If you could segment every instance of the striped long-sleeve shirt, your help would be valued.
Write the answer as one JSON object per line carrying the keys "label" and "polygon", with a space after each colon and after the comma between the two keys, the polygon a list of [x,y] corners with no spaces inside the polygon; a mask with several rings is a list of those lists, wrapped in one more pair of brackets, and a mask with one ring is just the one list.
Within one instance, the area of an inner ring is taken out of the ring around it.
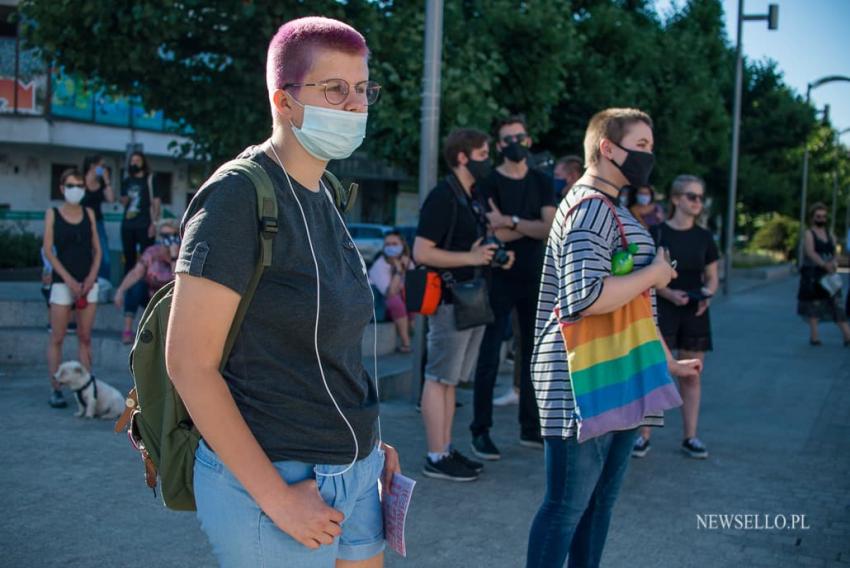
{"label": "striped long-sleeve shirt", "polygon": [[[588,186],[574,186],[559,205],[547,244],[539,297],[534,347],[531,370],[541,422],[541,432],[544,437],[568,438],[576,435],[573,394],[568,369],[567,356],[554,308],[559,308],[562,320],[575,320],[581,312],[593,304],[601,294],[604,279],[611,275],[611,259],[614,253],[622,248],[621,239],[612,210],[601,200],[610,198]],[[627,209],[615,204],[617,213],[624,227],[628,242],[638,245],[638,251],[634,256],[635,270],[651,263],[655,255],[655,246],[652,237]],[[639,425],[663,426],[663,414],[646,415]],[[567,217],[567,212],[584,197],[598,197],[583,202]],[[651,293],[653,314],[656,314],[655,292]]]}

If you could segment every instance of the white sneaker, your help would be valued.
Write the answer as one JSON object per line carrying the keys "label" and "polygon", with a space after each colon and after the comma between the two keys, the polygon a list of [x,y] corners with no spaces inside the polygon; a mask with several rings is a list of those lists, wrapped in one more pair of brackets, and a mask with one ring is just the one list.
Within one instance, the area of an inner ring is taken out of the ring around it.
{"label": "white sneaker", "polygon": [[502,395],[498,397],[494,398],[493,402],[494,406],[503,407],[503,406],[516,405],[519,403],[519,394],[517,390],[512,387]]}

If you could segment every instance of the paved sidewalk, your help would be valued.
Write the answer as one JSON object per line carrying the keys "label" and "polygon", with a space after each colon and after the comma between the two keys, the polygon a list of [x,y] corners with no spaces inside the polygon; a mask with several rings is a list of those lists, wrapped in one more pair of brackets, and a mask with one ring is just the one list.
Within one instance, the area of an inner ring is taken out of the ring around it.
{"label": "paved sidewalk", "polygon": [[[796,281],[787,279],[719,300],[712,309],[716,350],[707,363],[700,434],[709,447],[711,458],[703,462],[688,459],[680,452],[681,422],[678,412],[668,413],[668,428],[654,431],[653,449],[644,460],[633,460],[616,509],[602,566],[619,567],[850,567],[850,362],[850,349],[843,348],[835,325],[822,326],[823,347],[809,347],[804,324],[794,315]],[[21,567],[79,566],[164,567],[210,566],[215,565],[193,515],[166,511],[144,486],[141,465],[124,436],[111,433],[112,424],[74,419],[72,409],[58,411],[47,408],[45,371],[36,368],[0,369],[0,521],[0,566]],[[385,437],[401,449],[403,468],[418,481],[408,525],[409,558],[387,554],[388,567],[522,567],[528,529],[543,492],[542,452],[519,447],[515,407],[497,410],[494,438],[505,456],[500,462],[488,464],[479,482],[459,485],[422,478],[420,471],[425,446],[420,417],[410,403],[392,402],[383,405]],[[804,515],[808,530],[708,530],[699,528],[697,515],[749,513],[762,515]],[[471,391],[460,390],[456,435],[459,448],[468,448]],[[127,377],[103,376],[120,389],[128,385]]]}

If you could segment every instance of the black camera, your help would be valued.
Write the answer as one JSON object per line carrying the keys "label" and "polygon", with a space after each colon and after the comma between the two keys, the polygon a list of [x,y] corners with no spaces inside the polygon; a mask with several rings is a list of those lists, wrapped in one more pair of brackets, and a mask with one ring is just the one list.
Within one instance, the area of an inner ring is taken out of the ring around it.
{"label": "black camera", "polygon": [[503,242],[493,235],[484,239],[482,245],[490,245],[492,244],[497,245],[492,260],[492,266],[500,267],[508,263],[510,259],[506,248]]}

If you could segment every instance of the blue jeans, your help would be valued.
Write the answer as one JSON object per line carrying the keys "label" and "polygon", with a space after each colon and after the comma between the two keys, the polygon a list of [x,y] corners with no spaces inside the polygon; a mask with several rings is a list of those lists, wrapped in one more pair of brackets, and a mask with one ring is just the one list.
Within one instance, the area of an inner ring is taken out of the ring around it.
{"label": "blue jeans", "polygon": [[102,253],[101,261],[98,273],[98,276],[107,280],[111,280],[110,263],[110,254],[106,230],[104,221],[97,221],[96,226],[99,238],[99,242]]}
{"label": "blue jeans", "polygon": [[530,533],[527,556],[527,568],[561,568],[569,553],[569,568],[599,567],[613,509],[629,462],[636,429],[626,431],[612,432],[579,444],[574,436],[568,439],[544,438],[547,486],[544,501],[533,521]]}
{"label": "blue jeans", "polygon": [[150,299],[150,294],[148,286],[144,279],[142,279],[126,291],[124,302],[124,310],[125,316],[134,317],[139,308],[145,309]]}
{"label": "blue jeans", "polygon": [[260,508],[239,482],[205,443],[201,442],[197,450],[194,471],[194,488],[198,518],[220,566],[227,568],[246,567],[333,568],[337,559],[356,561],[369,559],[383,552],[385,545],[382,512],[377,482],[384,465],[384,451],[377,448],[342,475],[330,476],[345,469],[348,465],[319,465],[293,461],[282,461],[272,463],[288,485],[315,478],[320,494],[327,504],[343,513],[342,534],[330,545],[324,545],[314,550],[309,549],[278,528]]}

